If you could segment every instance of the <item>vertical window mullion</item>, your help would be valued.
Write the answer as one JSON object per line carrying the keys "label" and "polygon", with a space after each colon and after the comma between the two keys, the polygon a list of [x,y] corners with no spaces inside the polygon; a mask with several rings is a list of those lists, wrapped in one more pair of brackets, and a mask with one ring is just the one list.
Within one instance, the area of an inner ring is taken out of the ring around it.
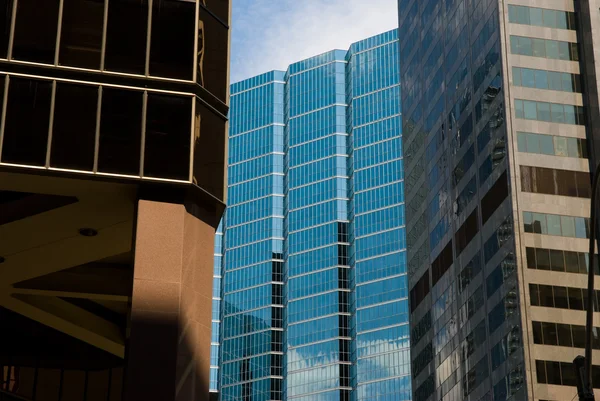
{"label": "vertical window mullion", "polygon": [[[50,114],[49,119],[47,141],[46,152],[45,167],[48,168],[50,167],[50,162],[52,139],[53,132],[54,112],[55,107],[56,91],[57,83],[54,79],[52,82],[52,88],[50,106]],[[62,5],[62,0],[61,1],[61,7]]]}
{"label": "vertical window mullion", "polygon": [[6,75],[4,79],[5,79],[2,107],[0,123],[0,163],[2,160],[2,150],[3,146],[4,132],[6,116],[7,105],[9,85],[10,79],[9,75]]}
{"label": "vertical window mullion", "polygon": [[104,0],[104,7],[103,26],[102,39],[100,59],[100,71],[104,71],[105,63],[106,42],[107,38],[108,16],[109,0]]}
{"label": "vertical window mullion", "polygon": [[9,61],[12,57],[12,51],[14,40],[14,34],[16,21],[16,17],[18,5],[18,0],[14,0],[11,19],[11,24],[9,36],[9,40],[7,52],[7,58]]}
{"label": "vertical window mullion", "polygon": [[98,172],[98,162],[99,152],[101,120],[102,104],[102,95],[103,87],[99,85],[98,90],[98,95],[97,112],[96,123],[95,140],[94,155],[93,172],[96,173]]}
{"label": "vertical window mullion", "polygon": [[[60,45],[62,29],[62,24],[64,4],[64,0],[60,0],[58,14],[57,26],[56,41],[55,48],[54,65],[58,67],[60,50]],[[55,91],[56,82],[54,82],[53,89],[53,95]],[[54,102],[54,95],[53,100]]]}
{"label": "vertical window mullion", "polygon": [[[148,14],[147,29],[146,48],[145,73],[146,77],[150,75],[149,67],[150,69],[150,58],[151,46],[152,24],[152,20],[153,2],[159,0],[148,0]],[[147,94],[145,98],[147,98]]]}
{"label": "vertical window mullion", "polygon": [[144,156],[145,150],[146,128],[146,120],[148,96],[148,92],[144,91],[143,97],[141,121],[141,139],[140,144],[141,142],[140,157],[140,169],[139,174],[142,178],[144,174]]}

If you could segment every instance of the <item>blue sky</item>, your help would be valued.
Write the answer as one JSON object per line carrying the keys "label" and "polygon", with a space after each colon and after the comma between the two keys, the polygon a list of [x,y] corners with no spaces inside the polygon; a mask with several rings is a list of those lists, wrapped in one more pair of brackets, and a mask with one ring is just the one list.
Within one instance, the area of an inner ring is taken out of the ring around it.
{"label": "blue sky", "polygon": [[232,0],[231,77],[231,84],[274,69],[285,70],[289,64],[333,49],[347,49],[351,43],[397,27],[397,0]]}

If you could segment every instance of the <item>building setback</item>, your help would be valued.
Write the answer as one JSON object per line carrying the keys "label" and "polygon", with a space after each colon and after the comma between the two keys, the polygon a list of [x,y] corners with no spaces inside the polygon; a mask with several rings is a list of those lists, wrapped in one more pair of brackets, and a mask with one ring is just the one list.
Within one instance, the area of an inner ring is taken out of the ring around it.
{"label": "building setback", "polygon": [[287,71],[273,71],[232,85],[229,139],[228,208],[224,222],[224,233],[219,385],[221,400],[365,400],[369,399],[410,400],[410,382],[407,279],[405,264],[405,247],[399,74],[398,63],[398,36],[395,30],[352,44],[349,50],[336,50],[290,65]]}
{"label": "building setback", "polygon": [[177,0],[2,0],[0,4],[0,368],[0,399],[33,401],[208,400],[210,372],[210,317],[212,290],[214,236],[225,206],[225,177],[230,5],[228,0],[181,1]]}
{"label": "building setback", "polygon": [[[597,1],[399,0],[400,59],[406,180],[407,258],[410,293],[412,379],[414,400],[571,400],[576,393],[572,361],[576,355],[583,354],[588,256],[590,192],[590,166],[597,166],[598,84],[594,54],[599,18]],[[600,386],[600,369],[594,368],[594,386]],[[594,361],[600,357],[594,350]]]}

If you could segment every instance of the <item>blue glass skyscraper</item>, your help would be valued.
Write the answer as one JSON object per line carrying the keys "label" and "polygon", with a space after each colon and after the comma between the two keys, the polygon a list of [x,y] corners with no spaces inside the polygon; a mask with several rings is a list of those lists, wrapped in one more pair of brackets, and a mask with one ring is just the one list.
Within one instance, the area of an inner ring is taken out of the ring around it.
{"label": "blue glass skyscraper", "polygon": [[224,238],[222,266],[222,295],[219,387],[222,400],[288,400],[309,401],[409,400],[411,395],[410,380],[408,284],[406,276],[398,41],[395,30],[352,44],[349,50],[334,50],[291,65],[286,71],[273,71],[232,85],[229,142],[228,208],[224,222]]}

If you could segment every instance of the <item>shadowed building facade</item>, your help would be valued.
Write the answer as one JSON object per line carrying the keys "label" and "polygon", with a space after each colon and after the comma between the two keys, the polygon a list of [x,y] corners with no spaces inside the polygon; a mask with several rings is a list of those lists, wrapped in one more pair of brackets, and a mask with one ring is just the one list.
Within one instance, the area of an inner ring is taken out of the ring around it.
{"label": "shadowed building facade", "polygon": [[230,1],[226,0],[1,0],[0,5],[0,379],[0,400],[61,401],[116,400],[209,400],[209,390],[214,236],[225,205],[225,172],[228,81]]}
{"label": "shadowed building facade", "polygon": [[391,31],[352,44],[348,50],[335,50],[290,65],[287,71],[272,71],[232,85],[229,135],[228,208],[224,221],[224,242],[222,253],[222,294],[219,382],[221,401],[309,400],[313,401],[410,400],[408,321],[408,294],[405,259],[403,180],[397,31]]}
{"label": "shadowed building facade", "polygon": [[[597,31],[600,26],[599,1],[545,0],[399,0],[400,59],[406,177],[407,255],[411,310],[411,351],[414,400],[493,400],[570,401],[576,394],[576,380],[572,363],[575,356],[583,354],[587,279],[590,195],[590,169],[598,165],[598,130]],[[594,387],[600,387],[600,367],[593,366]],[[594,365],[598,365],[600,342],[594,338]],[[590,301],[598,310],[597,293]]]}

